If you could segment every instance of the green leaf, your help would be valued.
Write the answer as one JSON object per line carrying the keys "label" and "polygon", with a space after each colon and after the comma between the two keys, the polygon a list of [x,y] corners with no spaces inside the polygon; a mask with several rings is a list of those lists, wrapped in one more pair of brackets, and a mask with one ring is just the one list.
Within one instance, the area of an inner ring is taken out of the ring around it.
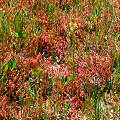
{"label": "green leaf", "polygon": [[18,13],[18,17],[15,16],[14,22],[14,26],[15,32],[18,32],[19,30],[19,17],[18,19],[19,15]]}
{"label": "green leaf", "polygon": [[6,25],[4,21],[2,20],[1,19],[2,24],[6,27]]}
{"label": "green leaf", "polygon": [[88,16],[88,20],[91,20],[91,16],[88,15],[87,18]]}
{"label": "green leaf", "polygon": [[39,78],[39,71],[33,71],[32,69],[32,74],[36,80],[37,79]]}
{"label": "green leaf", "polygon": [[64,106],[64,110],[69,110],[70,108],[70,104],[68,104],[68,101],[65,101]]}
{"label": "green leaf", "polygon": [[47,12],[49,12],[49,3],[47,3]]}
{"label": "green leaf", "polygon": [[53,81],[50,76],[48,79],[53,86]]}
{"label": "green leaf", "polygon": [[28,35],[25,33],[24,32],[23,37],[26,37]]}
{"label": "green leaf", "polygon": [[6,64],[5,69],[6,72],[8,69],[8,64]]}
{"label": "green leaf", "polygon": [[68,75],[65,77],[65,83],[67,81]]}
{"label": "green leaf", "polygon": [[96,12],[93,8],[92,10],[92,13],[95,17],[96,13]]}
{"label": "green leaf", "polygon": [[16,31],[15,36],[18,38],[19,37],[17,32]]}
{"label": "green leaf", "polygon": [[2,79],[5,75],[5,70],[2,76]]}
{"label": "green leaf", "polygon": [[64,87],[67,85],[70,79],[70,77],[68,77],[68,74],[65,79],[65,82]]}
{"label": "green leaf", "polygon": [[41,30],[39,30],[38,33],[39,36]]}
{"label": "green leaf", "polygon": [[13,4],[13,0],[11,0],[10,5],[11,8]]}
{"label": "green leaf", "polygon": [[22,36],[22,32],[23,31],[19,30],[18,35],[19,36],[21,37]]}
{"label": "green leaf", "polygon": [[68,101],[65,101],[64,105],[64,109],[67,110],[68,105]]}
{"label": "green leaf", "polygon": [[4,70],[7,71],[10,66],[10,60],[7,60]]}
{"label": "green leaf", "polygon": [[7,2],[9,7],[10,7],[10,4],[8,0]]}
{"label": "green leaf", "polygon": [[34,75],[34,71],[32,69],[32,75]]}
{"label": "green leaf", "polygon": [[15,67],[17,63],[17,60],[14,59],[12,62],[12,66],[11,70],[13,70]]}
{"label": "green leaf", "polygon": [[3,19],[4,14],[2,13],[4,12],[0,11],[0,29],[1,27],[1,23]]}
{"label": "green leaf", "polygon": [[59,83],[59,85],[61,81],[59,77],[58,79]]}
{"label": "green leaf", "polygon": [[47,4],[47,12],[50,13],[51,7],[51,6],[48,2]]}
{"label": "green leaf", "polygon": [[16,36],[17,35],[13,32],[12,31],[12,36]]}
{"label": "green leaf", "polygon": [[41,3],[40,3],[38,5],[41,9]]}
{"label": "green leaf", "polygon": [[63,85],[64,82],[64,75],[63,74],[61,81]]}
{"label": "green leaf", "polygon": [[53,22],[54,20],[54,16],[52,14],[50,17],[50,22]]}
{"label": "green leaf", "polygon": [[1,10],[0,12],[0,20],[2,20],[4,15],[4,14]]}
{"label": "green leaf", "polygon": [[67,110],[70,110],[70,105],[69,103]]}

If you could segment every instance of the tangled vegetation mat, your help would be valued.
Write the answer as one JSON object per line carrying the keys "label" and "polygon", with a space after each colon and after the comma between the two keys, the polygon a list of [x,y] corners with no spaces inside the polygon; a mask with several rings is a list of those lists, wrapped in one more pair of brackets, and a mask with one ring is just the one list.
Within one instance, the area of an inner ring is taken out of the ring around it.
{"label": "tangled vegetation mat", "polygon": [[120,52],[120,13],[119,9],[120,7],[119,0],[0,0],[0,120],[119,120],[120,118]]}

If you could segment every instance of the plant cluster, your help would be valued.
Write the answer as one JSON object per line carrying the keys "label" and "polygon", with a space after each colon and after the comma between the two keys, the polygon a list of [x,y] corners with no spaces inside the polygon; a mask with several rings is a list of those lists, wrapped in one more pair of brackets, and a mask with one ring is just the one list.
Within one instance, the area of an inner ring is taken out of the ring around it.
{"label": "plant cluster", "polygon": [[112,0],[95,0],[97,1],[89,0],[36,0],[1,0],[0,3],[0,119],[10,119],[15,120],[19,119],[54,120],[59,119],[72,120],[70,119],[79,120],[87,119],[94,120],[108,120],[112,119],[117,120],[120,118],[120,102],[119,104],[120,96],[120,46],[120,36],[119,32],[120,28],[119,23],[120,23],[119,14],[119,0],[110,1]]}

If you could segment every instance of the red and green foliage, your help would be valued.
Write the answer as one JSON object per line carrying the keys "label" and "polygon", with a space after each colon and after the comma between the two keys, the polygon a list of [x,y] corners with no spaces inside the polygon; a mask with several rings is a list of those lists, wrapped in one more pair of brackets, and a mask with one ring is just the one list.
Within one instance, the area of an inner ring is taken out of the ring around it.
{"label": "red and green foliage", "polygon": [[119,23],[120,23],[119,14],[119,0],[110,1],[112,0],[83,0],[85,1],[79,0],[1,0],[0,3],[0,119],[18,119],[54,120],[58,119],[63,120],[76,120],[81,119],[108,120],[113,119],[118,120],[120,117],[120,102],[119,104],[120,96],[120,47],[120,36],[119,32],[120,28]]}

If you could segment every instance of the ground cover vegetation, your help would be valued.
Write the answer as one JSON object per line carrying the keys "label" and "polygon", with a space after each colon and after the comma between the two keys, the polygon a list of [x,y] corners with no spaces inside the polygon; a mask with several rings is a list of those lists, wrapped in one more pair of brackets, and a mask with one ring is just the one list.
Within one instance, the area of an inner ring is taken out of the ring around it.
{"label": "ground cover vegetation", "polygon": [[120,36],[119,29],[120,31],[119,6],[120,8],[119,0],[45,0],[0,0],[0,119],[13,120],[56,120],[116,120],[120,119],[120,66]]}

